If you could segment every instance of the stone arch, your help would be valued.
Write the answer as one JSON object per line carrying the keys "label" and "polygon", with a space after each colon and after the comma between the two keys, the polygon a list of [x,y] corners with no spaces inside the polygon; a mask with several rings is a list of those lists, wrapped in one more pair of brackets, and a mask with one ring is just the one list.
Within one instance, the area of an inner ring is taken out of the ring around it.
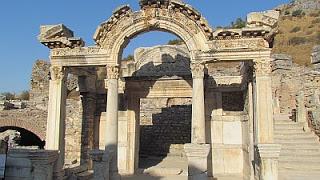
{"label": "stone arch", "polygon": [[15,127],[22,128],[31,132],[38,136],[40,139],[44,141],[46,136],[46,132],[41,129],[36,122],[25,121],[17,120],[7,120],[5,121],[0,121],[0,127]]}
{"label": "stone arch", "polygon": [[212,30],[205,19],[201,15],[201,14],[189,5],[175,0],[168,0],[148,1],[140,0],[141,11],[133,12],[129,6],[127,5],[119,7],[107,21],[103,23],[97,28],[94,38],[98,46],[106,50],[110,60],[115,64],[119,64],[120,56],[124,47],[128,44],[131,39],[140,34],[151,31],[162,31],[174,34],[182,39],[186,44],[190,53],[191,60],[195,60],[195,53],[202,51],[209,51],[208,41],[212,40],[213,38]]}

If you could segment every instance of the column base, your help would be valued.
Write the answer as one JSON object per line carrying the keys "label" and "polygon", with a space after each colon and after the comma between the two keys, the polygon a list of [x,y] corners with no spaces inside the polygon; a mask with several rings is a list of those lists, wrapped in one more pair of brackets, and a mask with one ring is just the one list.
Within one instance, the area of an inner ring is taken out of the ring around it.
{"label": "column base", "polygon": [[278,180],[278,161],[280,153],[281,147],[281,145],[277,144],[258,144],[257,147],[260,159],[259,166],[260,164],[260,172],[259,174],[260,180]]}
{"label": "column base", "polygon": [[93,161],[94,179],[97,180],[109,180],[109,160],[103,155],[105,154],[104,151],[100,150],[94,150],[89,153],[90,157]]}
{"label": "column base", "polygon": [[207,160],[210,150],[210,145],[208,144],[185,144],[184,149],[186,153],[186,155],[188,159],[188,174],[189,180],[207,180],[208,178],[207,172],[208,172],[207,166],[208,162],[208,158]]}

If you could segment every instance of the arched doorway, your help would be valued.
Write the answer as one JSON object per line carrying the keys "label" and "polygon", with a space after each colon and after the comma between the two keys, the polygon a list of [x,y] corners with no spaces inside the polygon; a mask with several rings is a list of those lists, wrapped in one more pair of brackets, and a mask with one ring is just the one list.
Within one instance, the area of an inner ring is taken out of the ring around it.
{"label": "arched doorway", "polygon": [[18,146],[39,147],[39,149],[43,149],[45,145],[45,141],[42,141],[37,135],[30,131],[20,127],[11,126],[7,126],[5,127],[0,127],[0,133],[7,132],[5,131],[11,130],[16,131],[20,133],[20,138],[15,142]]}

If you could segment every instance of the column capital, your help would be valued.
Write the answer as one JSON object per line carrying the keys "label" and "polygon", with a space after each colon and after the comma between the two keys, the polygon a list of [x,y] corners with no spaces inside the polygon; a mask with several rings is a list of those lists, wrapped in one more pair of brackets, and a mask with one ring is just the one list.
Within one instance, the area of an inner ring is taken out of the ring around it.
{"label": "column capital", "polygon": [[192,77],[195,78],[203,78],[204,76],[204,64],[199,62],[193,62],[192,64],[191,62],[190,68],[191,66]]}
{"label": "column capital", "polygon": [[255,76],[267,76],[271,75],[272,71],[271,58],[269,59],[263,59],[255,60],[254,63],[254,72]]}
{"label": "column capital", "polygon": [[61,80],[65,77],[66,73],[66,68],[61,66],[51,66],[50,69],[51,80]]}
{"label": "column capital", "polygon": [[107,79],[119,79],[119,75],[120,69],[118,65],[108,65],[107,67],[106,65],[107,73]]}
{"label": "column capital", "polygon": [[260,158],[264,159],[262,158],[271,159],[278,159],[280,155],[281,145],[279,144],[258,144],[257,147],[260,157]]}

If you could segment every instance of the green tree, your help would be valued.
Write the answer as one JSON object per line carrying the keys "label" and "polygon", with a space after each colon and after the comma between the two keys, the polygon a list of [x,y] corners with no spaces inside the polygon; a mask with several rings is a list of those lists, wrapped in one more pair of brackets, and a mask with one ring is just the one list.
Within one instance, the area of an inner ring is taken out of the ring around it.
{"label": "green tree", "polygon": [[30,96],[29,91],[25,91],[27,90],[23,91],[18,95],[18,98],[21,100],[29,100]]}
{"label": "green tree", "polygon": [[14,94],[16,93],[5,92],[0,94],[4,96],[5,96],[6,100],[14,100],[16,95]]}
{"label": "green tree", "polygon": [[134,56],[133,55],[129,55],[122,60],[125,61],[134,60]]}
{"label": "green tree", "polygon": [[181,45],[185,42],[183,40],[179,39],[172,39],[174,40],[169,40],[167,44],[170,45]]}
{"label": "green tree", "polygon": [[231,27],[234,28],[241,29],[239,28],[244,28],[246,25],[246,21],[245,21],[241,18],[237,18],[235,22],[231,22]]}

